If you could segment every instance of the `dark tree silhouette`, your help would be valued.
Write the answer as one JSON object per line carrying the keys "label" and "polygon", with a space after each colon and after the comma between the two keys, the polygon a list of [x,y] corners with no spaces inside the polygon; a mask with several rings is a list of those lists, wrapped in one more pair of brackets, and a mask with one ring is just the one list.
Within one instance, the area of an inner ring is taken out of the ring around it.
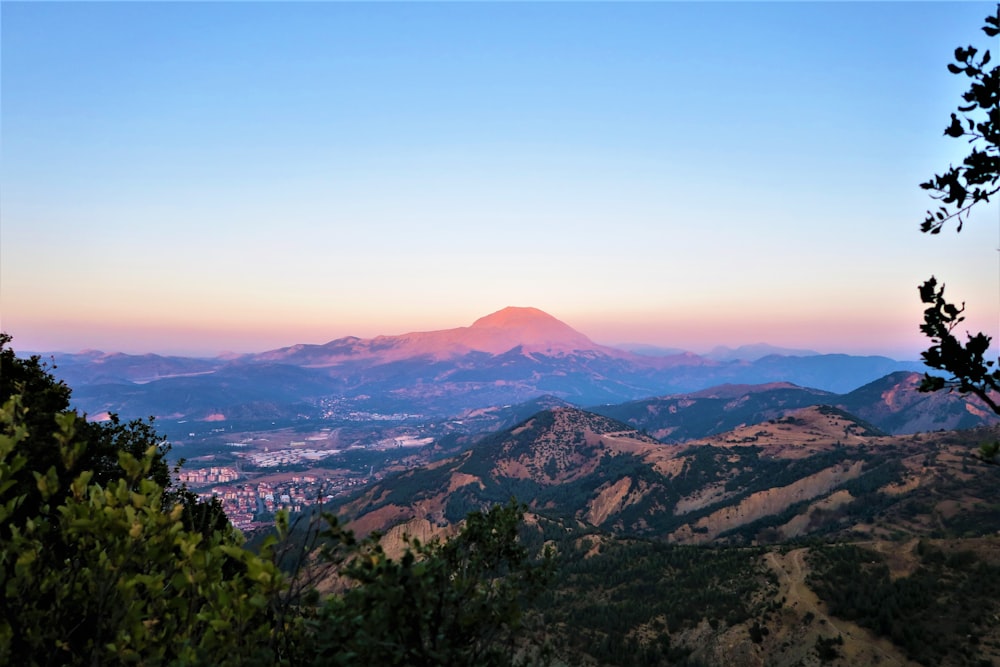
{"label": "dark tree silhouette", "polygon": [[[966,139],[973,147],[960,166],[950,166],[947,170],[920,185],[943,204],[935,211],[928,211],[920,231],[938,234],[947,223],[956,222],[956,231],[960,231],[972,208],[980,204],[987,204],[1000,188],[1000,67],[986,68],[991,61],[990,53],[970,46],[955,49],[955,62],[948,65],[949,72],[970,78],[970,89],[961,96],[965,104],[959,106],[944,134],[951,137]],[[949,373],[948,378],[926,374],[920,387],[921,391],[954,390],[975,395],[999,415],[1000,409],[996,393],[1000,391],[1000,371],[995,360],[986,358],[991,338],[984,333],[968,334],[964,344],[955,333],[955,329],[964,319],[965,306],[950,303],[944,296],[944,285],[932,277],[920,287],[921,300],[926,306],[921,331],[931,339],[932,345],[921,355],[928,366]],[[982,32],[994,39],[1000,32],[1000,3],[995,15],[986,17]]]}

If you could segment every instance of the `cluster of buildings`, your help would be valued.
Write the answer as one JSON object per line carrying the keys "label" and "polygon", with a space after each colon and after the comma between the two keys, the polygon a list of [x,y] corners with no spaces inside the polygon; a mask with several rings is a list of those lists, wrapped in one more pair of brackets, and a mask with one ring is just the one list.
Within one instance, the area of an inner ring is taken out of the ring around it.
{"label": "cluster of buildings", "polygon": [[237,480],[240,476],[237,470],[232,467],[224,466],[226,467],[213,467],[180,472],[178,476],[180,482],[192,486],[199,486],[216,483],[229,483]]}
{"label": "cluster of buildings", "polygon": [[327,397],[319,400],[319,405],[322,410],[322,419],[360,422],[385,421],[393,422],[412,421],[417,421],[425,419],[424,415],[407,413],[382,413],[356,409],[351,399]]}
{"label": "cluster of buildings", "polygon": [[[314,474],[293,475],[286,481],[248,481],[212,486],[197,493],[202,499],[219,498],[230,521],[236,527],[243,530],[271,524],[275,512],[283,509],[293,513],[302,512],[305,508],[320,502],[326,502],[352,489],[367,483],[368,479],[363,477],[322,477]],[[197,484],[199,480],[212,476],[212,468],[181,472],[182,477],[187,476],[189,484]],[[223,477],[236,476],[226,481],[234,481],[240,476],[234,468],[221,468]]]}
{"label": "cluster of buildings", "polygon": [[305,490],[294,482],[290,484],[272,484],[267,482],[234,484],[222,487],[214,487],[209,491],[203,491],[199,495],[205,498],[215,497],[219,498],[228,517],[235,527],[245,529],[254,527],[280,509],[285,509],[291,512],[300,512],[305,507],[315,502],[316,498],[310,499]]}

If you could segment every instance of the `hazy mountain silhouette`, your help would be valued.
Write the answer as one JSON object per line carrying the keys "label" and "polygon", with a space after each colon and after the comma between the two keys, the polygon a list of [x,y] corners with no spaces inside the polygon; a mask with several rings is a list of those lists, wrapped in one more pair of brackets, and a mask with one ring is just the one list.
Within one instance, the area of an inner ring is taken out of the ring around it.
{"label": "hazy mountain silhouette", "polygon": [[431,415],[454,415],[470,409],[519,403],[548,394],[578,405],[613,404],[645,397],[695,391],[723,383],[746,384],[785,382],[843,394],[895,371],[920,369],[919,363],[895,361],[884,357],[860,357],[845,355],[783,356],[771,354],[755,361],[718,361],[690,353],[650,357],[598,344],[559,320],[535,308],[509,307],[481,318],[468,327],[371,338],[344,337],[324,344],[300,344],[259,353],[206,359],[98,353],[54,354],[58,374],[75,386],[77,406],[93,414],[112,410],[126,417],[151,415],[196,418],[210,411],[214,419],[248,411],[248,405],[270,405],[270,410],[295,416],[325,398],[364,401],[365,410],[410,412]]}
{"label": "hazy mountain silhouette", "polygon": [[918,391],[922,374],[903,371],[887,375],[846,394],[837,394],[787,383],[771,383],[756,385],[723,385],[694,392],[656,397],[614,405],[592,407],[592,411],[620,420],[665,442],[683,442],[780,417],[794,409],[821,404],[836,406],[888,433],[905,434],[937,430],[964,429],[1000,423],[1000,418],[973,396],[946,392],[924,393]]}

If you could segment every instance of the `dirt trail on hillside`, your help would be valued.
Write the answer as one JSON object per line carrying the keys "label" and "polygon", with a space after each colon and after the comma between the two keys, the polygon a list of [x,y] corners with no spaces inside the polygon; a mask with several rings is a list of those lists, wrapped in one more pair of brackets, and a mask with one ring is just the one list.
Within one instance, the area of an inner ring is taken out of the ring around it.
{"label": "dirt trail on hillside", "polygon": [[[886,639],[878,637],[868,630],[852,622],[828,615],[825,606],[804,581],[809,567],[805,564],[806,548],[798,548],[783,555],[773,551],[766,554],[765,560],[778,576],[781,590],[778,595],[786,597],[786,607],[795,609],[802,617],[811,612],[814,616],[809,641],[803,643],[803,652],[811,651],[816,636],[830,637],[843,636],[844,644],[838,648],[842,656],[838,664],[857,665],[881,665],[897,667],[920,667],[917,663],[907,660],[899,648]],[[807,657],[802,654],[799,659]]]}

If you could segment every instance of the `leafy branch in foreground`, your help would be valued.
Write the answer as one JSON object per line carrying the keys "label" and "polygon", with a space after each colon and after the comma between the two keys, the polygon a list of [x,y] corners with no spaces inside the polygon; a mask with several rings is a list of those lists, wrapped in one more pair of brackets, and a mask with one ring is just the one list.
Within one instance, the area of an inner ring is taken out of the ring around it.
{"label": "leafy branch in foreground", "polygon": [[[921,231],[938,234],[947,222],[955,220],[959,232],[972,207],[981,202],[988,202],[1000,189],[997,183],[1000,178],[1000,110],[997,103],[1000,98],[1000,68],[986,69],[992,58],[988,49],[977,62],[976,56],[979,52],[975,47],[969,46],[955,49],[955,62],[948,65],[951,74],[962,74],[971,79],[970,88],[962,97],[966,104],[958,107],[961,118],[955,113],[951,113],[951,121],[943,134],[953,138],[967,138],[973,148],[959,167],[949,166],[948,170],[921,184],[921,188],[930,191],[930,196],[946,204],[934,212],[928,210]],[[1000,34],[1000,4],[996,15],[986,17],[983,31],[992,38]]]}
{"label": "leafy branch in foreground", "polygon": [[[955,50],[955,62],[948,65],[950,73],[971,78],[970,88],[962,96],[964,104],[959,106],[944,134],[953,138],[966,138],[973,147],[960,166],[950,166],[947,170],[920,185],[943,204],[936,212],[928,211],[920,231],[938,234],[948,221],[956,221],[956,231],[960,231],[972,208],[980,203],[988,203],[1000,190],[1000,68],[986,69],[992,58],[988,49],[977,59],[979,49],[969,46]],[[936,278],[932,277],[920,287],[920,298],[926,306],[921,331],[932,340],[932,346],[921,355],[929,367],[947,372],[951,377],[942,377],[925,374],[920,391],[954,390],[975,395],[995,413],[1000,414],[995,392],[1000,391],[1000,371],[995,369],[996,361],[985,359],[992,339],[984,333],[968,334],[964,343],[955,336],[953,329],[964,320],[965,305],[958,306],[945,300],[943,283],[939,288]],[[1000,32],[1000,3],[995,15],[985,17],[984,33],[994,39]]]}
{"label": "leafy branch in foreground", "polygon": [[928,305],[924,313],[924,322],[919,329],[932,340],[932,346],[921,355],[928,367],[946,371],[951,374],[950,379],[926,373],[920,386],[920,391],[956,390],[962,393],[970,393],[978,397],[996,413],[1000,413],[1000,407],[994,398],[994,392],[1000,391],[1000,369],[991,371],[997,363],[985,358],[992,338],[982,333],[967,335],[968,340],[963,344],[953,333],[955,327],[963,321],[964,304],[960,307],[946,301],[944,297],[944,285],[938,286],[936,279],[932,277],[921,286],[920,293],[922,302]]}

